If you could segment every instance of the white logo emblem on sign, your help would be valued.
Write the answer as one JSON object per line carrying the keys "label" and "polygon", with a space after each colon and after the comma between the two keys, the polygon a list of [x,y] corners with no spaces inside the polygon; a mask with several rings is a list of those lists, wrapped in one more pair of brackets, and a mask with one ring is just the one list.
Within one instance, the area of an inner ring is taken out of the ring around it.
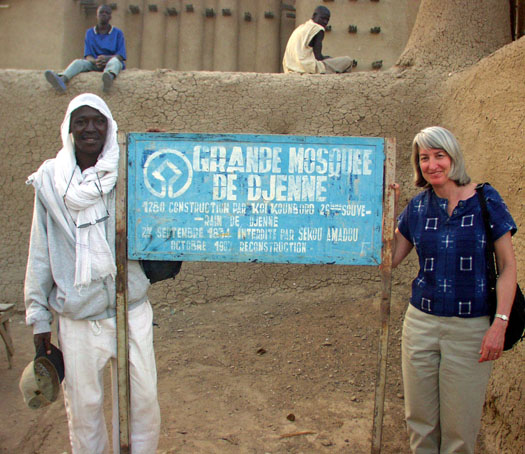
{"label": "white logo emblem on sign", "polygon": [[[193,172],[191,164],[184,154],[177,150],[171,149],[163,149],[157,151],[147,158],[143,169],[145,185],[149,192],[155,196],[164,199],[166,195],[170,198],[176,198],[185,192],[191,184],[192,180]],[[186,175],[185,183],[178,180]],[[179,168],[183,166],[186,167],[185,171]]]}

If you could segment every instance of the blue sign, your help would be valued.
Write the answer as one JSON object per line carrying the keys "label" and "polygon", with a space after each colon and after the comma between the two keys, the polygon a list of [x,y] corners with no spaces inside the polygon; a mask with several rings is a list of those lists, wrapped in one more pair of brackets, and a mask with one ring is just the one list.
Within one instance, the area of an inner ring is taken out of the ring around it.
{"label": "blue sign", "polygon": [[320,264],[375,265],[380,264],[384,152],[385,138],[308,136],[208,134],[132,133],[128,137],[128,254],[130,259],[237,262],[258,262]]}

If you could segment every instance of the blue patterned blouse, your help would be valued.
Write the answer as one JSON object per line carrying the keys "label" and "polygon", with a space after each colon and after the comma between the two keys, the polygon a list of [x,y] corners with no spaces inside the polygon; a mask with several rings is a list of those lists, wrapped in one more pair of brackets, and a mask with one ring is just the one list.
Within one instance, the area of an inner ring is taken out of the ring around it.
{"label": "blue patterned blouse", "polygon": [[[439,198],[432,189],[427,189],[412,199],[399,217],[399,231],[416,249],[419,259],[420,270],[412,285],[411,304],[424,312],[440,316],[477,317],[488,315],[485,249],[486,237],[481,208],[477,194],[464,201],[460,201],[449,218],[447,211],[448,200]],[[518,229],[502,198],[494,188],[486,183],[484,191],[491,222],[492,236],[495,241],[509,231],[513,235]]]}

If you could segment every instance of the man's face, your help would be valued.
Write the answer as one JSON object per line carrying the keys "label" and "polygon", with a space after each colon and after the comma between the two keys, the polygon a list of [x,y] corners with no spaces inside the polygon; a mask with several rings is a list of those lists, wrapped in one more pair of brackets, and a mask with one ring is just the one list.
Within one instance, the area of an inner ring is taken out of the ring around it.
{"label": "man's face", "polygon": [[316,23],[326,28],[327,25],[330,19],[330,14],[324,13],[326,12],[320,12],[322,13],[315,12],[312,19]]}
{"label": "man's face", "polygon": [[108,122],[106,117],[96,109],[88,106],[82,106],[71,113],[70,130],[74,138],[75,152],[91,156],[97,156],[101,153],[105,143],[108,129]]}
{"label": "man's face", "polygon": [[112,13],[112,11],[110,7],[106,5],[103,5],[98,8],[97,12],[97,16],[98,24],[101,25],[107,25],[111,19]]}

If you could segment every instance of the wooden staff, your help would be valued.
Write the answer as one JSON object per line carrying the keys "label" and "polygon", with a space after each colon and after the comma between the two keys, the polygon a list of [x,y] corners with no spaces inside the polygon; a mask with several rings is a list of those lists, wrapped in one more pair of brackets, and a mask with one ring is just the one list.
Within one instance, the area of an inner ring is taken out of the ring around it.
{"label": "wooden staff", "polygon": [[395,139],[388,137],[385,141],[385,156],[383,193],[382,252],[381,270],[382,294],[380,305],[380,329],[377,371],[375,387],[374,415],[373,420],[371,454],[381,454],[381,443],[387,368],[391,291],[392,257],[392,244],[394,236],[394,193],[388,188],[395,180],[395,164],[396,148]]}
{"label": "wooden staff", "polygon": [[117,375],[118,391],[119,425],[120,454],[127,454],[131,453],[130,434],[130,388],[129,365],[128,322],[127,283],[127,143],[125,134],[119,132],[118,137],[120,155],[118,177],[116,191],[116,262],[117,266],[116,289],[116,317],[117,339]]}

